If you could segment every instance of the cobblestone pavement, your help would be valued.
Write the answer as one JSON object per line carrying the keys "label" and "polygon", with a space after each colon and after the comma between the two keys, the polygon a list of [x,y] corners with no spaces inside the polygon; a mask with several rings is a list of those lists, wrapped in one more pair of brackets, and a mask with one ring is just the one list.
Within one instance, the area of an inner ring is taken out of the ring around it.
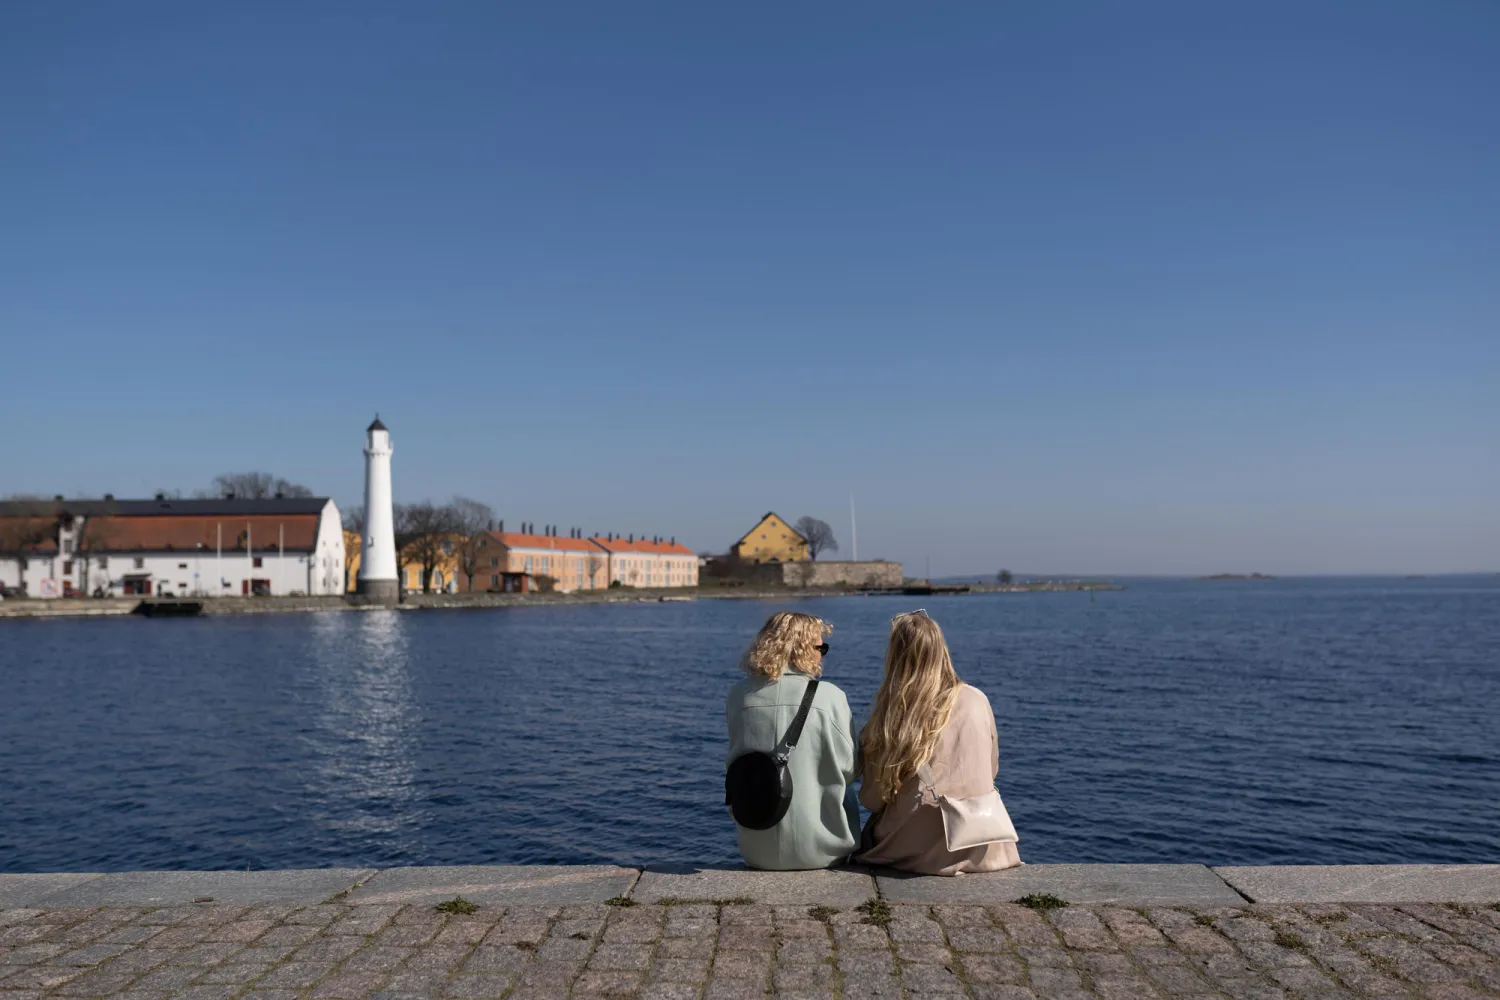
{"label": "cobblestone pavement", "polygon": [[0,911],[0,1000],[116,997],[131,1000],[243,1000],[457,998],[629,997],[700,1000],[764,997],[893,997],[928,994],[1009,1000],[1037,998],[1427,998],[1439,1000],[1500,996],[1500,908],[1456,905],[1248,905],[1242,909],[1071,907],[1040,913],[1018,906],[870,906],[850,909],[681,902],[667,905],[481,908],[467,915],[443,914],[429,905],[213,905]]}

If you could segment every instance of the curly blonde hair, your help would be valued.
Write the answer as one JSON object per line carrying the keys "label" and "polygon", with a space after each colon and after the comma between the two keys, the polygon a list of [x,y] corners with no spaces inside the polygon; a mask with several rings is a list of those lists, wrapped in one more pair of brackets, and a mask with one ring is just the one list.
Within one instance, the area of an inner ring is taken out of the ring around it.
{"label": "curly blonde hair", "polygon": [[789,667],[814,677],[821,677],[821,660],[816,648],[833,629],[832,625],[817,617],[801,613],[784,611],[772,615],[761,629],[742,658],[741,665],[747,672],[774,681],[779,679]]}
{"label": "curly blonde hair", "polygon": [[940,626],[922,611],[899,615],[893,620],[883,677],[870,718],[861,733],[861,747],[865,762],[867,781],[874,785],[882,803],[891,803],[904,783],[917,773],[920,766],[930,761],[962,685],[957,676]]}

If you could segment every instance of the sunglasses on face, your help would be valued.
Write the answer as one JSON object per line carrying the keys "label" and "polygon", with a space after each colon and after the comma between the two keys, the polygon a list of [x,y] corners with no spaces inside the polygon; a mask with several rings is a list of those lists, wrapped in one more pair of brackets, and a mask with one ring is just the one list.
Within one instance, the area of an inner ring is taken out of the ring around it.
{"label": "sunglasses on face", "polygon": [[827,655],[829,651],[830,647],[828,643],[825,642],[813,648],[822,655]]}

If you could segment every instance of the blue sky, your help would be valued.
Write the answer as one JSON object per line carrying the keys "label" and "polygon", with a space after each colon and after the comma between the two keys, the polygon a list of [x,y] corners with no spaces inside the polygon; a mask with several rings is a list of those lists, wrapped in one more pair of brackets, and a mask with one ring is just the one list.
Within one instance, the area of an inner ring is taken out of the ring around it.
{"label": "blue sky", "polygon": [[858,497],[860,553],[939,573],[1427,572],[1500,569],[1500,6],[1480,0],[1439,3],[1085,3],[1069,5],[753,4],[4,3],[0,21],[0,492],[141,495],[161,486],[194,490],[222,471],[263,468],[354,503],[361,497],[363,429],[377,409],[393,431],[398,500],[470,494],[519,521],[676,536],[696,548],[723,550],[764,511],[824,517],[846,543],[848,494]]}

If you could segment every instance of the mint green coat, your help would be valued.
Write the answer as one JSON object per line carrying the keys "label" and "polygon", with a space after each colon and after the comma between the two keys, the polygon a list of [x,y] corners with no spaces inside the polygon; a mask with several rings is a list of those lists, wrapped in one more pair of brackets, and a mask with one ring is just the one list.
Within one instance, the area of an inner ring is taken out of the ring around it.
{"label": "mint green coat", "polygon": [[[820,681],[801,739],[788,760],[795,792],[788,812],[777,826],[760,832],[737,826],[740,852],[751,867],[769,870],[799,870],[823,868],[838,863],[857,849],[860,829],[857,799],[851,785],[857,774],[856,745],[851,713],[844,693],[828,681]],[[726,763],[748,750],[773,751],[794,720],[809,679],[805,674],[790,670],[774,683],[753,675],[733,686],[725,709],[730,743]]]}

